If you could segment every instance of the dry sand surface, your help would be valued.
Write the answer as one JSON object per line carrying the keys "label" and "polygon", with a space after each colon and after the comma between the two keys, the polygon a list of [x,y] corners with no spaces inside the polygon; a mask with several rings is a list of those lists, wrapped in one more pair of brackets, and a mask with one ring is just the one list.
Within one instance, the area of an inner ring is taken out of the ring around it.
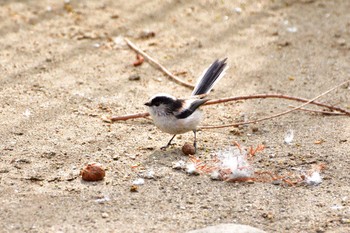
{"label": "dry sand surface", "polygon": [[[350,116],[330,116],[312,112],[298,111],[257,124],[233,128],[205,130],[198,133],[198,157],[204,160],[237,142],[244,146],[264,144],[266,148],[255,156],[254,165],[257,171],[270,171],[279,174],[296,173],[309,169],[314,165],[324,164],[326,168],[320,172],[324,182],[317,186],[299,184],[291,186],[284,182],[245,182],[233,183],[213,181],[206,175],[192,176],[172,168],[172,162],[189,159],[181,152],[181,145],[194,139],[191,132],[175,139],[176,145],[164,152],[159,149],[171,136],[157,130],[150,119],[138,119],[110,124],[101,120],[101,116],[120,115],[147,111],[143,103],[160,91],[178,96],[188,96],[191,90],[175,83],[147,62],[134,68],[135,52],[126,46],[122,38],[127,37],[170,70],[188,82],[193,82],[214,59],[227,57],[230,68],[211,94],[211,98],[268,93],[278,93],[311,99],[350,78],[350,1],[305,0],[274,1],[270,0],[200,1],[169,0],[139,1],[72,1],[68,3],[53,0],[19,1],[0,1],[0,232],[184,232],[198,228],[223,223],[247,224],[269,232],[350,232]],[[300,103],[281,99],[258,99],[202,107],[206,118],[202,125],[215,125],[256,119],[284,111]],[[98,162],[106,166],[106,178],[99,182],[84,182],[79,175],[80,169],[89,162]],[[350,86],[345,85],[317,100],[350,110]],[[156,177],[146,180],[135,193],[130,191],[132,182],[152,169]],[[291,144],[284,144],[285,133],[291,130],[295,133]],[[139,75],[138,81],[129,79]],[[319,111],[323,108],[309,106]]]}

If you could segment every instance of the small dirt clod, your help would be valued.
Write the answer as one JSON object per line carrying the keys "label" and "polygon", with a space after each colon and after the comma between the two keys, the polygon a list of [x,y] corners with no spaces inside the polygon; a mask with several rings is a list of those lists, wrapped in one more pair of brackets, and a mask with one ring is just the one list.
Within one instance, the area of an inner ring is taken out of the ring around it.
{"label": "small dirt clod", "polygon": [[105,176],[105,170],[103,169],[101,164],[97,163],[90,163],[84,167],[81,171],[80,173],[82,177],[83,180],[88,181],[97,181],[102,180]]}
{"label": "small dirt clod", "polygon": [[194,155],[196,151],[195,152],[195,147],[192,145],[186,142],[183,146],[182,148],[182,152],[186,155]]}

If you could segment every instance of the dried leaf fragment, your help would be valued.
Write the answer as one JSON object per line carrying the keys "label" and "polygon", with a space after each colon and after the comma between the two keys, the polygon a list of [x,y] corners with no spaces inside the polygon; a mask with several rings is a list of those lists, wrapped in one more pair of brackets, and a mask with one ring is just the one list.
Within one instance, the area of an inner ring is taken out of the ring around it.
{"label": "dried leaf fragment", "polygon": [[138,54],[137,53],[136,58],[137,59],[133,64],[135,67],[138,66],[142,65],[144,61],[144,57],[142,55]]}

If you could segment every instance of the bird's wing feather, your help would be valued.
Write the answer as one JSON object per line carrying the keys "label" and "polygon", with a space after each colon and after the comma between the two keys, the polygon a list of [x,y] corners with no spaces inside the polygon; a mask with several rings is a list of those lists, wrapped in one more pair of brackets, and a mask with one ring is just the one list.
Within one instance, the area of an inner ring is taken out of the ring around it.
{"label": "bird's wing feather", "polygon": [[203,74],[199,77],[195,87],[192,93],[192,97],[194,95],[198,95],[205,94],[209,93],[214,86],[216,82],[218,82],[225,74],[226,69],[228,68],[226,62],[227,58],[226,58],[222,60],[221,61],[217,60],[207,69],[203,72]]}
{"label": "bird's wing feather", "polygon": [[188,108],[186,108],[182,111],[177,114],[174,114],[176,118],[181,119],[187,118],[189,116],[196,111],[197,108],[209,100],[210,99],[198,99],[193,101]]}

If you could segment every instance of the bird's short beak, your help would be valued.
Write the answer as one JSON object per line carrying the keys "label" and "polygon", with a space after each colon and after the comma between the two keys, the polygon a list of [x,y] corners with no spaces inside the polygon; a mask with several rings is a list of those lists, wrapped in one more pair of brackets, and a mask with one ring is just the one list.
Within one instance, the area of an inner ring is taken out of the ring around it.
{"label": "bird's short beak", "polygon": [[149,102],[147,102],[143,105],[150,106],[151,106],[151,103]]}

